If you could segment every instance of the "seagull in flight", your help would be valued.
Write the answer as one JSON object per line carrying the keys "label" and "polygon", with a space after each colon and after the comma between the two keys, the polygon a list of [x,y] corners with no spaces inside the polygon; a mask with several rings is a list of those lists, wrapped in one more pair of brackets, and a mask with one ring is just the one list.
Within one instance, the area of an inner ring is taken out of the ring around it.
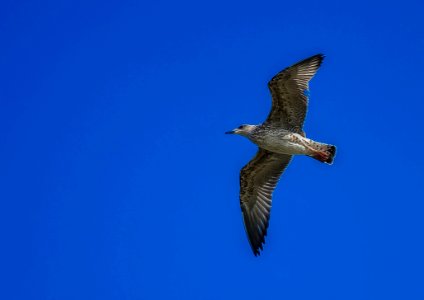
{"label": "seagull in flight", "polygon": [[258,150],[254,158],[240,170],[240,202],[244,224],[250,245],[255,256],[259,255],[264,243],[269,223],[272,199],[272,195],[281,175],[294,155],[305,155],[327,164],[332,164],[336,150],[336,146],[315,141],[306,137],[303,127],[308,105],[308,84],[319,68],[324,58],[323,54],[318,54],[301,61],[281,71],[269,81],[268,85],[272,98],[272,108],[264,123],[257,125],[243,125],[225,134],[237,134],[247,138],[258,146]]}

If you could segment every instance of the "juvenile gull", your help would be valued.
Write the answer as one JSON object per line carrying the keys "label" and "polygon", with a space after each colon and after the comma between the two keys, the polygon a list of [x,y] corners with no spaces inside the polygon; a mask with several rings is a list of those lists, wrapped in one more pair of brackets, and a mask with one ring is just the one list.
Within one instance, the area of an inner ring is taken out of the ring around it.
{"label": "juvenile gull", "polygon": [[242,125],[235,129],[225,133],[230,134],[238,134],[246,137],[259,147],[255,157],[240,170],[240,202],[245,229],[254,255],[258,255],[263,248],[269,222],[272,197],[273,192],[281,175],[291,160],[293,155],[307,155],[321,162],[332,164],[336,150],[335,146],[318,142],[308,139],[302,129],[308,106],[308,84],[310,80],[316,73],[324,58],[323,54],[318,54],[299,62],[285,69],[272,78],[268,84],[272,98],[272,108],[265,122],[258,125]]}

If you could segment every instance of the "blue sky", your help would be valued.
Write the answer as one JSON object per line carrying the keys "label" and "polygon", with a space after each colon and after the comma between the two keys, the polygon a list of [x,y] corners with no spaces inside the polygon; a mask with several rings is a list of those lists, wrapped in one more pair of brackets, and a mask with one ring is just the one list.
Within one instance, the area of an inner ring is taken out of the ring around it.
{"label": "blue sky", "polygon": [[[5,1],[0,10],[0,142],[1,253],[1,299],[397,299],[424,299],[424,257],[424,209],[422,91],[424,40],[423,5],[416,1],[389,2],[385,1],[328,2],[126,1]],[[238,170],[253,157],[256,147],[245,139],[223,134],[242,123],[262,123],[271,105],[266,83],[274,74],[294,62],[320,52],[328,56],[311,85],[311,100],[304,130],[310,138],[338,145],[338,154],[332,167],[305,157],[294,158],[275,191],[269,231],[263,254],[254,258],[243,229],[238,198]]]}

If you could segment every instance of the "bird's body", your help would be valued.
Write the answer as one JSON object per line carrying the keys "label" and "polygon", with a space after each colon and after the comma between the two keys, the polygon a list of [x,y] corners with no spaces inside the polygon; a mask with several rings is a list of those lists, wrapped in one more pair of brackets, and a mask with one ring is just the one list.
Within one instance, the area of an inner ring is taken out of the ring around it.
{"label": "bird's body", "polygon": [[306,155],[310,153],[310,150],[305,146],[312,141],[304,137],[297,133],[291,132],[287,130],[280,128],[272,128],[260,125],[252,133],[249,137],[249,139],[261,148],[269,151],[275,153],[282,154],[297,155],[304,154]]}
{"label": "bird's body", "polygon": [[240,172],[240,201],[244,223],[250,244],[255,255],[259,254],[265,239],[269,222],[272,194],[281,175],[291,160],[293,155],[306,155],[328,164],[332,164],[335,154],[335,146],[314,141],[306,137],[302,127],[306,114],[308,103],[307,91],[309,81],[317,71],[323,59],[323,55],[319,54],[302,61],[278,73],[268,84],[272,97],[272,110],[264,123],[257,125],[243,125],[227,133],[239,134],[246,137],[259,147],[257,154]]}

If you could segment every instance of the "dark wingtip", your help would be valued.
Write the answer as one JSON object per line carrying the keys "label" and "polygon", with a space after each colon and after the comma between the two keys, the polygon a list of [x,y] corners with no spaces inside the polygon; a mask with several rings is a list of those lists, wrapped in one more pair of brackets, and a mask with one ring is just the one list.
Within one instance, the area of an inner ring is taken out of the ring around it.
{"label": "dark wingtip", "polygon": [[310,58],[311,59],[317,58],[318,60],[319,67],[321,65],[323,61],[326,56],[322,53],[319,53],[315,55]]}
{"label": "dark wingtip", "polygon": [[306,64],[312,64],[317,66],[315,67],[319,68],[321,65],[325,57],[325,55],[321,53],[318,53],[303,60],[299,62],[292,66],[293,67]]}
{"label": "dark wingtip", "polygon": [[261,256],[259,255],[261,254],[259,250],[260,249],[253,249],[253,253],[255,257]]}

